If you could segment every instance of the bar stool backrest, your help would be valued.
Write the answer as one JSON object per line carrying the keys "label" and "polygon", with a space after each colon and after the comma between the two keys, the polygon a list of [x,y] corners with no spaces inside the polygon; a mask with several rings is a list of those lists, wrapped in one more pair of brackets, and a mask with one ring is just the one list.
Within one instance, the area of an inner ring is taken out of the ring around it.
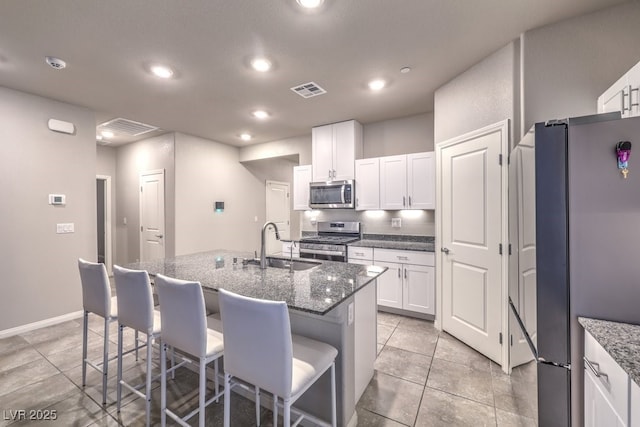
{"label": "bar stool backrest", "polygon": [[90,262],[81,258],[77,260],[81,279],[83,300],[83,307],[85,311],[92,312],[105,318],[109,318],[111,313],[111,290],[107,272],[104,264]]}
{"label": "bar stool backrest", "polygon": [[239,295],[219,289],[219,302],[223,327],[225,372],[284,398],[290,397],[292,388],[292,343],[289,313],[285,302],[262,300]]}
{"label": "bar stool backrest", "polygon": [[143,270],[133,270],[114,265],[113,268],[117,297],[119,323],[146,333],[152,333],[154,326],[153,303],[153,295],[148,273]]}
{"label": "bar stool backrest", "polygon": [[207,331],[206,314],[204,297],[200,283],[176,279],[157,274],[154,281],[159,301],[162,324],[162,339],[164,343],[187,352],[194,356],[205,357],[207,345]]}

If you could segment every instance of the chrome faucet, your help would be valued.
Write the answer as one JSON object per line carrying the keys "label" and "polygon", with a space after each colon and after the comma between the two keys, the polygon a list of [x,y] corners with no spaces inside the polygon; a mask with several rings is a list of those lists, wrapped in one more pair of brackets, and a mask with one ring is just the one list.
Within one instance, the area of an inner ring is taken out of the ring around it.
{"label": "chrome faucet", "polygon": [[272,225],[274,229],[276,238],[278,240],[280,240],[279,232],[276,224],[272,222],[266,222],[263,226],[261,234],[261,242],[260,265],[260,269],[267,269],[266,255],[265,246],[265,232],[269,225]]}

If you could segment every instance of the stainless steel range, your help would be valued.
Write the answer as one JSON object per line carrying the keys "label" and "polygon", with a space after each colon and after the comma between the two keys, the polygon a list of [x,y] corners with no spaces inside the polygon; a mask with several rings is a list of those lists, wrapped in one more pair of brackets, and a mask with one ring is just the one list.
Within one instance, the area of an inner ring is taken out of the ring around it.
{"label": "stainless steel range", "polygon": [[361,239],[360,226],[360,222],[333,222],[318,222],[317,227],[317,235],[307,236],[303,236],[300,240],[300,257],[324,260],[347,262],[347,244]]}

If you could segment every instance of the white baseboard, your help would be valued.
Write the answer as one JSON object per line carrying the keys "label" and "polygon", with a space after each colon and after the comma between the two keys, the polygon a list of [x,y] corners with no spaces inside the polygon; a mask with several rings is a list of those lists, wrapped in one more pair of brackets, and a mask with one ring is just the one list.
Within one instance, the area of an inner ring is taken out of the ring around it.
{"label": "white baseboard", "polygon": [[6,338],[27,332],[45,327],[54,325],[60,323],[82,317],[83,313],[83,310],[78,311],[59,316],[39,321],[0,331],[0,339]]}

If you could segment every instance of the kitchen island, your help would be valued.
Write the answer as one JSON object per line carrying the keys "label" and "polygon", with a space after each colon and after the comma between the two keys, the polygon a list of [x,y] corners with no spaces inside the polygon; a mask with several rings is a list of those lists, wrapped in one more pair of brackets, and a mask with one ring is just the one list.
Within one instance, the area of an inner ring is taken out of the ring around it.
{"label": "kitchen island", "polygon": [[[243,258],[252,258],[250,253],[216,250],[207,252],[130,264],[129,268],[147,270],[151,276],[160,274],[184,280],[198,281],[202,284],[208,311],[218,312],[217,292],[220,288],[246,296],[270,300],[285,301],[289,308],[292,332],[328,343],[339,349],[336,364],[338,426],[355,426],[357,422],[355,406],[373,375],[376,355],[376,280],[387,268],[326,261],[318,262],[305,270],[269,267],[263,270],[256,264],[243,264]],[[321,419],[330,419],[330,376],[326,374],[299,399],[295,406]],[[275,258],[289,261],[285,257]]]}

